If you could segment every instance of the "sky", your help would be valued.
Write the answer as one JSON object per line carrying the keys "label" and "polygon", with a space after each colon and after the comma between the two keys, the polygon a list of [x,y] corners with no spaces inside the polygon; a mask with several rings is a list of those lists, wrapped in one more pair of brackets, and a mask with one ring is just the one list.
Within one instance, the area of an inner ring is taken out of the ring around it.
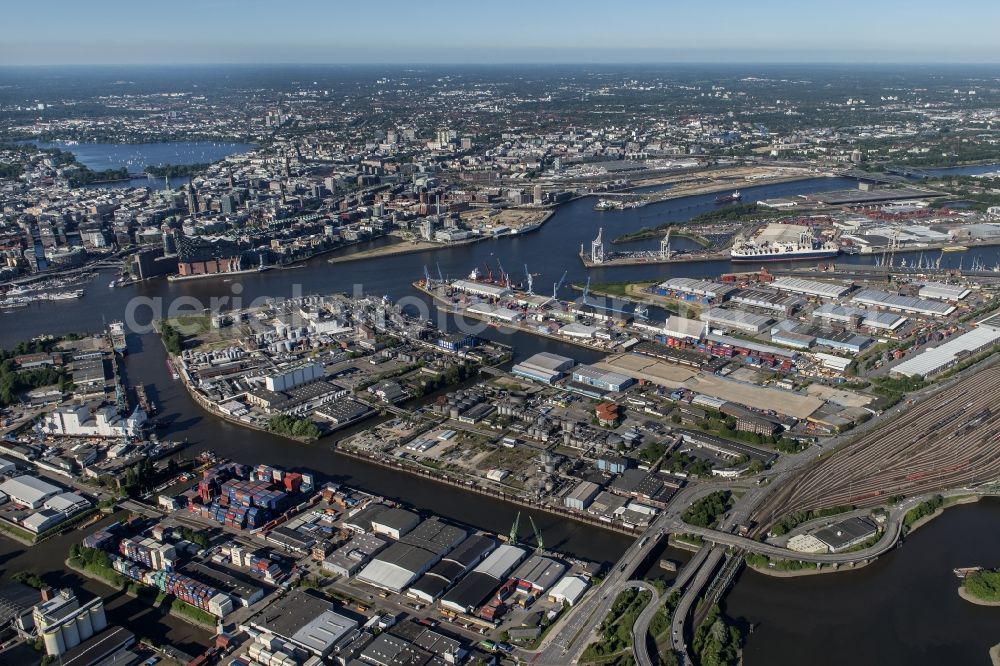
{"label": "sky", "polygon": [[424,64],[753,62],[812,63],[1000,63],[1000,0],[840,0],[831,3],[808,0],[617,0],[266,0],[36,0],[4,2],[0,14],[5,25],[0,43],[0,65],[262,63]]}

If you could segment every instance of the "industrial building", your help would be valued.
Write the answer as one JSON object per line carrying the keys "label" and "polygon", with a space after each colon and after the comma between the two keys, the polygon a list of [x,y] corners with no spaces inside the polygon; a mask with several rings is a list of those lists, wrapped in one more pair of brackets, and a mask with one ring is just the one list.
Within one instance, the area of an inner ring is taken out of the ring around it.
{"label": "industrial building", "polygon": [[323,570],[333,574],[346,577],[352,576],[370,561],[370,558],[380,551],[387,545],[388,541],[372,534],[356,534],[344,545],[338,548],[325,558],[322,565]]}
{"label": "industrial building", "polygon": [[660,295],[676,297],[685,300],[707,303],[712,302],[721,302],[737,289],[730,285],[721,283],[682,277],[670,279],[658,285],[657,290]]}
{"label": "industrial building", "polygon": [[371,530],[376,534],[380,534],[398,540],[417,526],[421,520],[418,514],[404,509],[393,507],[387,507],[371,519]]}
{"label": "industrial building", "polygon": [[582,511],[587,508],[600,491],[600,486],[590,481],[581,481],[578,485],[571,490],[564,498],[564,505],[569,508]]}
{"label": "industrial building", "polygon": [[677,315],[670,315],[665,323],[664,330],[664,334],[670,337],[681,340],[689,340],[698,341],[706,334],[706,324],[702,321],[691,319]]}
{"label": "industrial building", "polygon": [[524,361],[513,366],[511,371],[514,375],[550,384],[564,376],[565,372],[572,368],[575,363],[574,359],[546,352],[533,355]]}
{"label": "industrial building", "polygon": [[971,290],[963,285],[958,285],[935,282],[925,282],[918,291],[918,297],[956,302],[965,298],[971,293]]}
{"label": "industrial building", "polygon": [[391,545],[376,556],[357,576],[358,580],[394,592],[399,592],[405,589],[433,566],[447,553],[465,538],[466,534],[465,530],[442,522],[436,519],[430,519],[422,523],[399,541]]}
{"label": "industrial building", "polygon": [[877,535],[877,526],[870,519],[860,516],[855,516],[838,522],[813,533],[814,537],[828,548],[829,552],[833,553],[840,552],[861,544]]}
{"label": "industrial building", "polygon": [[531,587],[532,591],[538,594],[544,593],[563,576],[567,569],[566,565],[551,558],[539,555],[532,555],[515,570],[512,577]]}
{"label": "industrial building", "polygon": [[852,290],[852,285],[837,284],[805,279],[786,277],[776,278],[770,285],[773,289],[810,296],[823,299],[840,299]]}
{"label": "industrial building", "polygon": [[250,628],[258,632],[265,632],[285,642],[294,645],[322,658],[327,656],[338,646],[344,644],[357,633],[358,623],[353,619],[335,612],[332,603],[302,590],[292,590],[268,605],[260,612],[250,618],[247,623]]}
{"label": "industrial building", "polygon": [[622,374],[598,368],[593,366],[580,364],[574,368],[572,374],[573,381],[605,391],[621,391],[634,384],[635,380]]}
{"label": "industrial building", "polygon": [[508,575],[525,558],[526,550],[504,543],[498,547],[447,593],[441,600],[441,606],[458,613],[470,613],[476,608],[505,581]]}
{"label": "industrial building", "polygon": [[852,301],[869,306],[928,316],[947,316],[953,313],[956,309],[954,305],[944,302],[909,296],[904,296],[874,289],[866,289],[859,292],[852,297]]}
{"label": "industrial building", "polygon": [[512,293],[509,288],[501,287],[490,284],[471,281],[469,280],[457,280],[451,283],[451,288],[468,294],[490,298],[498,299],[508,296]]}
{"label": "industrial building", "polygon": [[428,603],[433,603],[459,579],[464,573],[477,564],[496,548],[496,542],[488,536],[476,534],[470,536],[457,546],[415,582],[407,591],[408,595]]}
{"label": "industrial building", "polygon": [[32,611],[32,619],[34,626],[44,643],[47,655],[60,656],[105,629],[107,625],[102,598],[97,597],[82,605],[71,589],[62,589],[54,596],[36,605]]}
{"label": "industrial building", "polygon": [[277,392],[287,391],[295,387],[324,377],[323,365],[319,363],[306,363],[281,369],[264,377],[265,387],[268,391]]}
{"label": "industrial building", "polygon": [[548,595],[549,599],[558,604],[567,604],[572,607],[584,594],[588,586],[588,581],[579,576],[571,575],[567,575],[557,582]]}
{"label": "industrial building", "polygon": [[732,296],[730,300],[735,303],[764,310],[770,311],[783,316],[789,316],[795,311],[805,305],[805,301],[799,297],[762,289],[745,289]]}
{"label": "industrial building", "polygon": [[758,334],[764,331],[772,322],[771,318],[739,310],[727,309],[715,307],[701,314],[700,319],[712,326],[716,326],[720,328],[737,330],[753,334]]}
{"label": "industrial building", "polygon": [[4,493],[12,502],[29,508],[36,509],[42,507],[46,500],[62,492],[61,488],[38,478],[26,475],[22,475],[3,482],[0,486],[0,492]]}
{"label": "industrial building", "polygon": [[899,377],[906,376],[932,376],[953,366],[961,361],[1000,344],[1000,331],[990,327],[981,326],[968,332],[953,338],[937,347],[927,349],[890,369],[890,375]]}

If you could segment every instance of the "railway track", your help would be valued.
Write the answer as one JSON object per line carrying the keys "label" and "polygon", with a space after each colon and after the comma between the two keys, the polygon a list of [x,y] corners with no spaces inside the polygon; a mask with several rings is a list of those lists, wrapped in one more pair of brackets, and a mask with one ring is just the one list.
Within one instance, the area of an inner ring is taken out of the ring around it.
{"label": "railway track", "polygon": [[883,504],[891,495],[917,495],[1000,478],[1000,409],[993,409],[1000,392],[1000,367],[993,365],[947,388],[883,426],[870,432],[824,459],[805,468],[764,503],[754,516],[759,523],[770,524],[790,512],[825,508],[848,504],[861,507]]}

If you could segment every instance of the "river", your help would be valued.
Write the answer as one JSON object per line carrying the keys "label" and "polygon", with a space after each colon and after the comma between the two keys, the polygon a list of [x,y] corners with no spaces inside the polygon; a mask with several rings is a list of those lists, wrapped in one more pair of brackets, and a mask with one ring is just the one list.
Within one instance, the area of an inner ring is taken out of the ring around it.
{"label": "river", "polygon": [[957,597],[958,582],[951,569],[966,566],[1000,567],[1000,500],[992,499],[973,504],[954,507],[907,538],[904,545],[858,571],[792,578],[775,578],[745,570],[725,601],[727,614],[755,625],[743,655],[746,666],[772,666],[778,664],[881,666],[892,664],[922,666],[989,664],[988,649],[1000,641],[1000,609],[973,605]]}
{"label": "river", "polygon": [[[662,202],[637,209],[598,212],[593,210],[594,199],[583,198],[562,206],[539,231],[448,249],[387,257],[377,260],[331,265],[322,257],[309,261],[300,268],[222,278],[174,282],[159,280],[109,290],[109,273],[99,275],[86,286],[86,295],[78,301],[38,302],[14,313],[0,315],[0,345],[6,346],[38,334],[102,330],[110,320],[122,319],[130,302],[138,298],[161,306],[161,313],[183,296],[207,307],[212,298],[239,296],[245,304],[253,298],[339,291],[352,292],[357,284],[370,294],[409,299],[439,317],[410,283],[422,276],[425,265],[434,276],[461,277],[487,263],[496,273],[499,261],[518,280],[526,268],[537,275],[534,282],[537,293],[548,293],[565,271],[568,283],[584,283],[588,276],[578,257],[581,242],[588,245],[601,227],[607,238],[667,221],[681,221],[715,208],[713,193]],[[249,464],[263,463],[316,470],[326,477],[378,493],[483,529],[506,533],[517,511],[514,506],[363,463],[332,453],[330,438],[315,444],[292,443],[265,433],[243,429],[205,414],[167,373],[163,348],[155,334],[130,334],[126,366],[129,378],[154,387],[151,395],[169,424],[166,436],[190,438],[193,452],[206,448]],[[597,562],[613,562],[630,543],[627,537],[548,515],[534,515],[549,548]],[[663,279],[672,276],[712,277],[730,270],[748,270],[725,261],[601,268],[588,272],[594,282]],[[594,361],[600,354],[558,342],[518,333],[506,336],[490,328],[486,335],[514,345],[517,359],[545,350],[569,355],[582,362]],[[818,178],[800,182],[756,186],[742,190],[748,201],[853,187],[853,181],[837,178]],[[797,618],[811,612],[814,597],[788,593],[787,613]],[[854,604],[854,587],[834,584],[826,603]],[[862,611],[844,616],[844,622],[857,623],[859,632],[868,621]],[[900,602],[900,608],[922,604],[918,594]],[[841,261],[871,264],[872,257],[848,256]],[[149,321],[149,307],[139,308],[137,320]],[[794,645],[806,650],[812,637],[805,637]],[[438,323],[447,329],[455,325],[450,319],[440,318]],[[992,266],[994,251],[983,258]],[[740,594],[747,585],[742,581],[735,591]],[[569,297],[571,292],[564,286],[560,296]],[[977,251],[965,252],[967,263]],[[932,557],[933,545],[923,546]],[[751,649],[762,642],[753,637]],[[959,258],[943,257],[957,265]],[[920,549],[917,541],[907,549]]]}

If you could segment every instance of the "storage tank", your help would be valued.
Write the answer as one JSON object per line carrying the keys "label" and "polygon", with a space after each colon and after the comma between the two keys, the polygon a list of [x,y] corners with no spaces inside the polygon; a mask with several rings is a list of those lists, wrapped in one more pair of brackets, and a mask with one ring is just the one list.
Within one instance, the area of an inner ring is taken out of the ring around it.
{"label": "storage tank", "polygon": [[102,631],[107,627],[107,623],[104,610],[103,603],[91,608],[89,612],[92,626],[94,633],[98,633]]}
{"label": "storage tank", "polygon": [[63,639],[68,650],[80,644],[81,640],[80,633],[77,625],[77,621],[75,618],[63,623],[62,627]]}
{"label": "storage tank", "polygon": [[62,633],[62,631],[58,628],[43,631],[43,639],[46,649],[47,654],[52,655],[61,655],[66,651],[66,647]]}
{"label": "storage tank", "polygon": [[81,641],[85,641],[94,635],[94,632],[89,612],[85,612],[80,614],[77,620],[77,623]]}

